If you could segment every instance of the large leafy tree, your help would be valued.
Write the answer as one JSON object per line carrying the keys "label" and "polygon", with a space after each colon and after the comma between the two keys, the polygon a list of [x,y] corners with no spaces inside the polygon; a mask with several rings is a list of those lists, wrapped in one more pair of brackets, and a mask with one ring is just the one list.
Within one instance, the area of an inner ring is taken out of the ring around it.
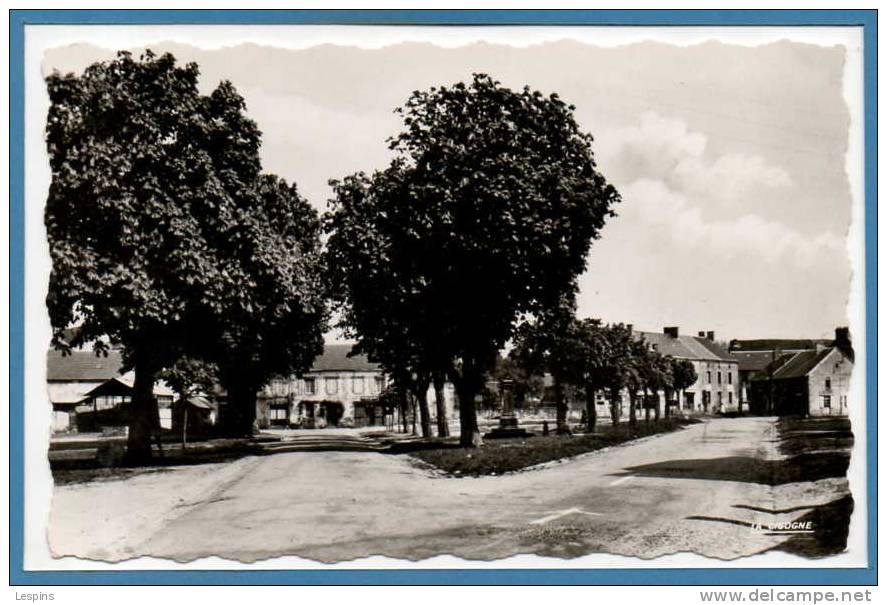
{"label": "large leafy tree", "polygon": [[320,221],[317,213],[298,192],[296,186],[272,175],[260,175],[250,192],[249,203],[237,208],[234,222],[225,239],[219,243],[226,260],[227,283],[231,286],[212,305],[207,321],[216,337],[205,342],[204,358],[212,360],[219,369],[219,379],[227,394],[226,415],[223,420],[226,433],[239,436],[252,434],[255,417],[257,392],[274,376],[304,373],[322,350],[327,318],[326,291],[320,241]]}
{"label": "large leafy tree", "polygon": [[556,409],[557,434],[567,434],[571,432],[567,422],[567,415],[569,408],[565,395],[565,388],[582,384],[586,352],[579,323],[574,316],[575,308],[571,301],[560,305],[533,322],[526,322],[518,328],[515,340],[514,356],[521,361],[521,365],[531,371],[538,372],[547,371],[552,377]]}
{"label": "large leafy tree", "polygon": [[411,207],[406,195],[408,174],[403,163],[397,160],[387,170],[375,173],[372,178],[360,173],[332,183],[336,195],[332,211],[325,216],[325,228],[330,235],[327,248],[327,264],[329,271],[332,297],[341,313],[340,325],[347,335],[357,339],[354,353],[363,353],[383,367],[402,394],[409,393],[418,401],[423,435],[429,437],[430,429],[426,393],[431,382],[435,383],[438,407],[438,434],[446,437],[446,422],[442,396],[442,378],[448,365],[433,345],[439,331],[429,311],[428,294],[422,287],[422,278],[413,262],[423,251],[415,233],[409,229]]}
{"label": "large leafy tree", "polygon": [[586,431],[590,433],[595,430],[597,419],[596,398],[599,391],[605,388],[608,379],[611,350],[608,331],[599,319],[583,319],[576,325],[576,336],[579,343],[581,352],[578,356],[580,366],[577,372],[581,377],[581,383],[585,391],[586,413]]}
{"label": "large leafy tree", "polygon": [[691,386],[697,381],[697,374],[694,364],[690,361],[686,359],[671,359],[671,372],[672,382],[671,387],[676,392],[681,394],[682,399],[685,398],[684,391]]}
{"label": "large leafy tree", "polygon": [[[100,353],[105,337],[123,346],[125,362],[135,370],[134,394],[130,410],[127,456],[135,463],[151,457],[150,435],[157,426],[157,410],[152,391],[156,376],[183,356],[201,357],[222,335],[220,318],[235,311],[244,324],[252,324],[257,285],[271,272],[282,276],[307,269],[273,262],[280,236],[262,192],[259,155],[260,131],[245,115],[245,103],[230,84],[223,81],[209,96],[198,93],[199,69],[194,63],[179,67],[171,55],[156,56],[148,51],[138,60],[123,51],[114,61],[92,64],[81,76],[53,74],[46,79],[51,103],[47,127],[47,142],[53,178],[44,214],[53,265],[47,302],[54,331],[53,344],[64,348],[63,329],[76,323],[80,326],[72,346],[93,342]],[[280,304],[276,297],[277,310],[302,305],[297,297]]]}
{"label": "large leafy tree", "polygon": [[[445,371],[455,386],[460,402],[460,442],[467,447],[481,444],[474,401],[497,354],[512,335],[517,321],[526,314],[538,315],[557,305],[564,295],[574,291],[591,245],[620,197],[597,169],[591,149],[591,136],[579,130],[571,107],[556,96],[529,90],[512,91],[486,75],[475,75],[470,83],[415,91],[401,110],[405,129],[389,143],[396,156],[390,167],[369,177],[358,175],[337,183],[329,221],[331,261],[341,279],[345,314],[359,338],[376,332],[373,323],[387,321],[372,310],[384,296],[389,314],[408,309],[399,325],[416,325],[410,336],[422,351],[433,351],[432,366]],[[415,324],[417,303],[421,314]]]}
{"label": "large leafy tree", "polygon": [[672,373],[673,365],[673,358],[652,350],[648,354],[648,361],[644,367],[644,386],[645,396],[648,388],[655,400],[654,417],[658,421],[660,417],[661,409],[659,395],[659,391],[663,391],[667,411],[670,392],[674,381]]}
{"label": "large leafy tree", "polygon": [[629,424],[634,427],[637,423],[637,415],[636,408],[638,391],[643,388],[645,376],[650,364],[653,363],[651,359],[651,353],[648,343],[642,338],[635,338],[629,345],[629,356],[624,370],[630,403]]}
{"label": "large leafy tree", "polygon": [[634,338],[632,330],[626,325],[621,323],[608,324],[603,329],[606,342],[605,356],[600,371],[605,389],[609,397],[611,418],[614,425],[619,423],[621,414],[622,390],[630,386],[633,379],[633,372],[636,368],[634,354]]}

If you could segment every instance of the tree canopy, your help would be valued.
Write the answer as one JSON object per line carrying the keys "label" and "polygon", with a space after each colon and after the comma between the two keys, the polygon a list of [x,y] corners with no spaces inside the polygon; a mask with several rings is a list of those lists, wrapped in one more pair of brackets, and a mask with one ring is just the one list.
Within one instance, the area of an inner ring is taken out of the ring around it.
{"label": "tree canopy", "polygon": [[[260,175],[260,131],[245,114],[245,102],[229,82],[222,82],[208,95],[199,94],[197,64],[178,66],[172,54],[157,56],[148,51],[138,60],[122,51],[114,61],[92,64],[81,76],[53,74],[47,78],[50,106],[46,135],[53,177],[45,214],[53,264],[47,301],[54,331],[54,345],[64,348],[63,329],[75,323],[80,326],[72,346],[93,342],[101,349],[104,335],[122,346],[126,362],[136,373],[127,455],[134,460],[150,457],[150,433],[157,414],[151,391],[156,374],[183,356],[206,358],[222,367],[231,355],[220,355],[219,343],[236,341],[249,360],[261,355],[270,370],[304,364],[305,356],[316,354],[322,323],[322,289],[318,289],[319,227],[317,217],[291,187],[274,177]],[[240,365],[243,374],[256,366]]]}
{"label": "tree canopy", "polygon": [[243,101],[228,83],[222,83],[209,97],[197,93],[198,68],[194,63],[179,68],[170,54],[156,57],[148,51],[140,61],[122,51],[115,61],[92,64],[81,76],[52,74],[47,79],[50,104],[46,135],[53,177],[46,206],[45,219],[53,264],[47,301],[54,330],[54,343],[61,347],[64,328],[80,323],[73,346],[95,341],[99,347],[102,335],[123,344],[129,356],[136,354],[137,344],[149,340],[158,366],[173,359],[182,340],[190,336],[186,319],[194,316],[196,310],[212,306],[228,285],[221,270],[225,264],[215,245],[232,217],[234,202],[258,175],[259,130],[242,114]]}
{"label": "tree canopy", "polygon": [[[402,337],[432,366],[445,369],[459,393],[462,444],[479,443],[474,404],[484,375],[524,314],[540,314],[557,305],[564,295],[575,291],[577,276],[584,270],[587,253],[620,196],[598,171],[591,150],[592,137],[579,129],[571,107],[554,94],[547,96],[528,87],[515,92],[485,75],[475,75],[471,82],[414,92],[400,111],[405,129],[389,141],[396,157],[388,168],[369,176],[358,174],[333,183],[336,191],[327,220],[331,264],[342,288],[338,298],[344,306],[344,317],[364,347],[393,348]],[[373,311],[385,304],[388,319]],[[408,333],[393,327],[412,326]]]}

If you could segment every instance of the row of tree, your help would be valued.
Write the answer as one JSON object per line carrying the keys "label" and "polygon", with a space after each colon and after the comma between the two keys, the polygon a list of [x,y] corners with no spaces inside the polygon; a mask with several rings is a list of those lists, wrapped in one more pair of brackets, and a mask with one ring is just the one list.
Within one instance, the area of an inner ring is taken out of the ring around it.
{"label": "row of tree", "polygon": [[[692,385],[698,379],[692,362],[661,354],[642,338],[637,337],[630,326],[621,323],[605,324],[596,319],[577,319],[571,309],[562,309],[541,319],[523,324],[520,328],[510,357],[517,362],[506,367],[517,370],[517,382],[544,371],[550,372],[557,415],[557,433],[570,433],[567,423],[568,404],[565,397],[565,388],[570,387],[583,392],[586,404],[585,415],[588,431],[594,431],[597,422],[596,401],[598,393],[603,393],[609,402],[612,421],[617,424],[620,419],[623,391],[627,392],[629,399],[629,423],[633,425],[637,422],[636,412],[639,394],[643,399],[646,419],[649,420],[651,406],[646,403],[651,395],[658,402],[651,407],[659,420],[658,392],[665,394],[665,415],[669,416],[672,397]],[[526,390],[524,386],[515,393],[520,397]]]}
{"label": "row of tree", "polygon": [[[320,350],[328,313],[323,277],[320,218],[293,185],[260,171],[260,133],[255,123],[246,117],[244,100],[227,81],[205,96],[198,91],[198,68],[193,63],[180,68],[170,54],[157,57],[149,52],[138,60],[123,52],[114,61],[92,64],[81,76],[52,74],[47,79],[50,103],[46,134],[53,178],[44,214],[53,265],[47,302],[57,347],[65,349],[92,342],[100,354],[112,343],[122,348],[125,364],[136,371],[126,456],[135,463],[151,457],[151,435],[160,422],[152,388],[162,372],[183,388],[209,367],[228,395],[227,431],[233,434],[251,433],[258,389],[274,374],[306,370]],[[76,324],[73,338],[65,328]]]}
{"label": "row of tree", "polygon": [[[137,60],[123,52],[113,61],[93,64],[81,76],[52,74],[47,80],[50,102],[46,138],[53,176],[45,216],[53,266],[47,300],[58,348],[93,343],[100,354],[110,342],[122,348],[127,365],[136,371],[127,456],[136,463],[151,456],[150,436],[158,420],[152,385],[161,374],[183,385],[208,370],[227,391],[227,421],[232,434],[252,431],[257,393],[272,376],[306,371],[320,350],[331,310],[338,312],[341,327],[357,342],[356,349],[383,365],[401,393],[412,393],[419,399],[423,433],[431,433],[425,394],[430,384],[438,387],[437,406],[442,406],[441,386],[446,379],[454,384],[460,401],[473,403],[503,346],[515,336],[518,325],[542,322],[573,298],[590,249],[620,196],[597,169],[591,149],[592,137],[578,128],[570,104],[526,87],[516,92],[485,75],[475,75],[470,83],[413,92],[400,112],[405,128],[388,142],[394,158],[386,169],[330,182],[335,195],[321,218],[291,184],[261,172],[259,131],[231,83],[223,82],[207,96],[199,92],[197,65],[177,66],[173,56],[147,53]],[[480,444],[475,405],[460,405],[461,444]],[[66,327],[78,325],[74,339],[65,339]]]}

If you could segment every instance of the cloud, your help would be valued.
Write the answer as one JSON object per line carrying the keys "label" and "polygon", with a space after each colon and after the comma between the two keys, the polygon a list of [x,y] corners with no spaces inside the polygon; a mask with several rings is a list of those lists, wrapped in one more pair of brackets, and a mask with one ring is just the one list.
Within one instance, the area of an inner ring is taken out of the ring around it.
{"label": "cloud", "polygon": [[626,184],[641,177],[661,179],[672,187],[706,197],[710,201],[733,205],[764,189],[791,188],[794,184],[787,171],[778,166],[768,165],[761,156],[732,152],[711,159],[707,153],[708,137],[703,133],[691,131],[683,119],[664,117],[650,110],[642,115],[638,124],[613,131],[602,136],[599,143],[598,158],[607,175],[618,184]]}
{"label": "cloud", "polygon": [[766,263],[788,262],[799,268],[808,269],[825,258],[844,252],[844,242],[833,234],[825,232],[810,238],[784,224],[749,212],[728,220],[706,220],[700,207],[684,194],[671,188],[661,180],[642,178],[621,189],[624,202],[621,213],[624,220],[664,233],[674,245],[700,250],[729,259],[739,256],[755,257]]}
{"label": "cloud", "polygon": [[641,175],[650,178],[670,179],[681,162],[701,158],[706,148],[707,140],[705,134],[689,131],[685,122],[679,119],[664,118],[653,112],[646,112],[641,117],[639,124],[604,133],[599,138],[597,148],[597,158],[604,172],[617,185],[627,183]]}
{"label": "cloud", "polygon": [[708,162],[698,157],[689,157],[678,162],[674,172],[674,181],[681,187],[698,195],[704,195],[709,199],[732,205],[740,204],[750,196],[754,195],[761,189],[770,189],[791,188],[794,184],[789,174],[780,167],[768,166],[760,156],[752,156],[734,153],[722,155],[712,162]]}
{"label": "cloud", "polygon": [[655,229],[676,245],[727,258],[745,255],[766,263],[788,262],[798,268],[809,268],[824,256],[843,252],[843,240],[831,232],[805,233],[768,215],[766,210],[785,205],[800,206],[798,190],[789,173],[781,167],[769,164],[762,157],[733,151],[716,156],[709,151],[707,135],[690,130],[684,120],[645,112],[637,124],[605,133],[598,141],[598,159],[603,171],[618,187],[624,200],[619,212],[629,221]]}

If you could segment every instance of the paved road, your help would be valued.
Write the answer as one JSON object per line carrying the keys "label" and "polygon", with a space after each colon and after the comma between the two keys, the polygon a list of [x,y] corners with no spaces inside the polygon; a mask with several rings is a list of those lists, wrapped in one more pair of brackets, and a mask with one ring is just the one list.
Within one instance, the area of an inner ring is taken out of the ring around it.
{"label": "paved road", "polygon": [[725,560],[761,552],[787,539],[754,531],[750,524],[792,520],[847,490],[844,479],[826,479],[813,484],[767,485],[755,471],[755,461],[777,459],[773,419],[743,418],[712,420],[671,433],[524,472],[498,477],[447,479],[413,464],[410,457],[363,451],[301,451],[239,460],[233,463],[187,467],[115,481],[59,487],[54,498],[49,541],[55,554],[112,560],[148,555],[187,560],[213,555],[247,561],[292,554],[327,562],[380,554],[415,560],[448,553],[471,559],[493,559],[526,552],[566,558],[599,551],[649,558],[686,550]]}

